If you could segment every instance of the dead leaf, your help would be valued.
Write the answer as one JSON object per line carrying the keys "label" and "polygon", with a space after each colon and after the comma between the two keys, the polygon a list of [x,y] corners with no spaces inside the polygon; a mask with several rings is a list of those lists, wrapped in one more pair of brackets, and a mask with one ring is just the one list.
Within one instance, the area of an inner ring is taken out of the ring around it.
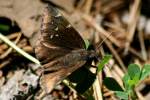
{"label": "dead leaf", "polygon": [[17,22],[17,23],[21,29],[24,35],[28,37],[31,37],[33,33],[35,33],[39,31],[40,27],[40,16],[43,10],[44,6],[44,4],[39,0],[1,0],[0,3],[0,10],[1,8],[0,15],[2,17],[6,17],[12,20],[13,21]]}

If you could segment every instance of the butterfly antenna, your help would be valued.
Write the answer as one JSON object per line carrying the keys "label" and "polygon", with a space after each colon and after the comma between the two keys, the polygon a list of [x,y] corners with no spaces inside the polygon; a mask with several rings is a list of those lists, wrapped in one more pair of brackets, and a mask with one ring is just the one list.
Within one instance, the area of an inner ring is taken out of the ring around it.
{"label": "butterfly antenna", "polygon": [[96,50],[97,50],[101,47],[105,40],[109,38],[112,34],[112,32],[110,32],[102,41],[102,43],[101,41],[99,45],[98,43],[98,47],[97,45]]}

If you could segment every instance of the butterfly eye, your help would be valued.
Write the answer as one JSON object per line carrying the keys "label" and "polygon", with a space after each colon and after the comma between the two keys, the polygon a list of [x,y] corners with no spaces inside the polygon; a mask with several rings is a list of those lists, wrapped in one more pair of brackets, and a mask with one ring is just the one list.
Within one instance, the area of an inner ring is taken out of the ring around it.
{"label": "butterfly eye", "polygon": [[96,55],[95,51],[90,51],[89,54],[88,59],[95,59],[96,58],[97,60],[97,53]]}

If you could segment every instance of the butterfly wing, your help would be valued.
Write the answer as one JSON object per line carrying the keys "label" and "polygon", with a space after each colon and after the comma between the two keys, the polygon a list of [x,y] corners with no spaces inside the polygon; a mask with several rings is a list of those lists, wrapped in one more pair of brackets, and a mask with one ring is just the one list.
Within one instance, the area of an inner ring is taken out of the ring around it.
{"label": "butterfly wing", "polygon": [[43,64],[48,62],[49,61],[54,60],[58,57],[64,56],[65,55],[73,50],[78,49],[83,49],[85,48],[85,44],[82,38],[79,34],[71,25],[55,8],[49,5],[44,11],[42,19],[41,32],[41,36],[39,41],[37,41],[37,44],[35,48],[35,52],[37,57],[42,63]]}
{"label": "butterfly wing", "polygon": [[42,28],[41,30],[43,38],[44,38],[45,42],[49,43],[49,44],[57,46],[68,49],[78,49],[85,48],[85,45],[83,40],[79,34],[71,25],[54,7],[50,6],[48,6],[45,10],[43,15]]}
{"label": "butterfly wing", "polygon": [[68,68],[63,68],[57,71],[52,73],[44,74],[41,79],[40,82],[42,88],[46,93],[50,93],[55,86],[56,85],[62,80],[73,72],[77,69],[81,67],[81,66],[85,64],[85,61],[81,61],[77,62],[75,65],[71,66],[66,67]]}
{"label": "butterfly wing", "polygon": [[[65,68],[65,62],[68,60],[66,59],[65,58],[63,66],[61,67],[61,64],[59,64],[59,60],[57,59],[64,59],[63,57],[67,56],[65,55],[69,55],[73,57],[75,57],[76,56],[72,56],[71,52],[74,50],[85,49],[85,45],[83,40],[79,34],[70,24],[56,9],[51,6],[48,6],[45,10],[43,16],[41,30],[41,34],[40,38],[37,42],[37,44],[35,47],[35,53],[37,57],[41,62],[43,66],[44,69],[49,68],[56,67],[57,70],[49,72],[50,73],[43,73],[43,74],[40,81],[42,88],[48,93],[53,89],[56,84],[66,77],[71,73],[83,65],[87,61],[83,60],[75,61],[73,65],[72,64],[68,64]],[[52,64],[53,63],[58,62],[59,67],[58,65],[57,67],[57,63],[56,64],[54,67]],[[63,60],[60,60],[60,62],[63,62]],[[48,66],[45,68],[46,64]]]}

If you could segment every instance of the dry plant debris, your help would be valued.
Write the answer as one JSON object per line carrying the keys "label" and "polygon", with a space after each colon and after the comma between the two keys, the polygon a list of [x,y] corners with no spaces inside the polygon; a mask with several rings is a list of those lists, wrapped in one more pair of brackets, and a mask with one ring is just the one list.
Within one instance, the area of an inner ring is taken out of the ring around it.
{"label": "dry plant debris", "polygon": [[[127,70],[127,66],[132,63],[135,63],[142,66],[145,64],[150,64],[150,25],[149,12],[150,0],[110,0],[0,0],[0,19],[5,18],[9,19],[12,27],[15,23],[20,28],[20,32],[16,31],[14,27],[14,31],[2,32],[5,36],[19,47],[28,53],[34,56],[34,44],[37,39],[36,34],[40,34],[41,15],[44,7],[48,4],[55,5],[68,20],[80,33],[83,38],[88,40],[95,46],[97,45],[107,37],[108,37],[101,46],[100,52],[102,56],[109,53],[114,56],[104,68],[104,70],[97,75],[97,79],[92,87],[92,93],[89,95],[93,96],[94,100],[114,100],[118,99],[113,92],[109,90],[104,86],[103,81],[104,77],[109,76],[115,78],[119,84],[123,87],[122,77],[123,77]],[[15,98],[18,100],[33,100],[36,96],[40,94],[40,89],[38,81],[39,77],[35,72],[38,66],[32,63],[2,41],[0,39],[0,100],[7,100]],[[86,95],[80,95],[74,90],[65,86],[64,84],[59,84],[52,92],[52,93],[42,99],[45,100],[82,100],[87,99]],[[150,77],[148,77],[140,83],[135,90],[137,94],[138,100],[150,100],[150,91],[149,87],[150,83]],[[0,20],[0,35],[1,33],[1,25],[3,21]],[[108,35],[111,33],[111,36]]]}

